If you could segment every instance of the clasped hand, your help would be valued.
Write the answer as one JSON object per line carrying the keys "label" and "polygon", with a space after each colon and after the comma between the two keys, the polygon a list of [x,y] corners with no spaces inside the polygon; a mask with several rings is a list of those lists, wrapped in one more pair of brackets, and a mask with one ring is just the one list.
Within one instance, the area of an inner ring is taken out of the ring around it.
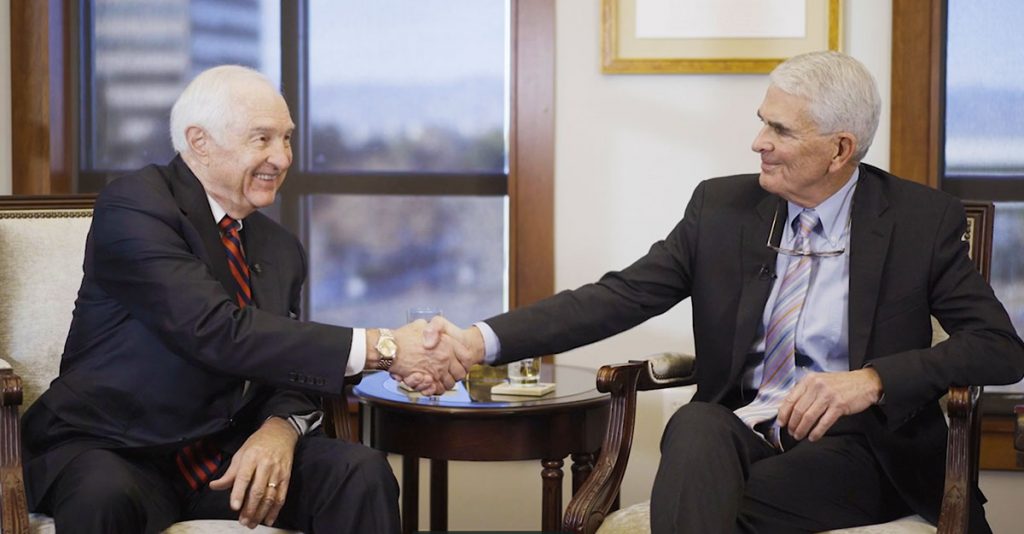
{"label": "clasped hand", "polygon": [[454,387],[455,383],[467,376],[469,368],[483,360],[483,343],[481,335],[474,327],[463,331],[442,317],[436,316],[429,323],[421,319],[393,331],[399,348],[395,360],[389,371],[393,378],[424,394],[439,394]]}

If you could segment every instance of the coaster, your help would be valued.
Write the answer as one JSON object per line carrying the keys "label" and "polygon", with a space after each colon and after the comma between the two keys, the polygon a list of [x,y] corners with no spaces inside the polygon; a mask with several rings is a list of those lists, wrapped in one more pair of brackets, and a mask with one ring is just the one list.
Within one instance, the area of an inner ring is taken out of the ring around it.
{"label": "coaster", "polygon": [[492,387],[491,391],[492,395],[501,395],[528,396],[539,397],[547,394],[555,390],[555,383],[539,383],[531,385],[513,385],[509,383],[501,383]]}

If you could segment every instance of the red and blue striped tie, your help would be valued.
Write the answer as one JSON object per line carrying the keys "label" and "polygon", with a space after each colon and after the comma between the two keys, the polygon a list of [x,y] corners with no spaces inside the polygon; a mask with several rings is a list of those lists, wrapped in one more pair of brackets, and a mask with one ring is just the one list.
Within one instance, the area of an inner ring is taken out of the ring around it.
{"label": "red and blue striped tie", "polygon": [[244,251],[242,247],[239,231],[241,224],[226,214],[221,220],[219,224],[221,231],[221,239],[226,253],[230,271],[238,287],[236,295],[237,301],[240,307],[244,307],[252,303],[252,292],[250,284],[250,274],[249,267],[245,259]]}
{"label": "red and blue striped tie", "polygon": [[[178,468],[189,487],[194,491],[200,488],[215,474],[223,459],[222,452],[210,442],[201,439],[178,450],[175,460]],[[226,254],[230,272],[237,285],[236,299],[239,307],[243,308],[252,303],[252,292],[250,282],[250,273],[241,242],[239,231],[241,224],[226,214],[220,221],[221,238]]]}

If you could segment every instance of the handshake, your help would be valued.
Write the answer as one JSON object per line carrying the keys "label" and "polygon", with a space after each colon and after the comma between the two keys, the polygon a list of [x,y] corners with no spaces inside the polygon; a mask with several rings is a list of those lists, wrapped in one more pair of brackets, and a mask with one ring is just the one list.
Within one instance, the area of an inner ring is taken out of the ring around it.
{"label": "handshake", "polygon": [[[484,362],[485,348],[482,334],[475,326],[463,330],[440,316],[435,316],[429,322],[419,319],[393,331],[398,348],[389,372],[394,379],[423,394],[440,394],[453,387],[457,381],[465,378],[471,366]],[[367,330],[367,367],[371,369],[378,356],[374,348],[379,334],[377,330]]]}

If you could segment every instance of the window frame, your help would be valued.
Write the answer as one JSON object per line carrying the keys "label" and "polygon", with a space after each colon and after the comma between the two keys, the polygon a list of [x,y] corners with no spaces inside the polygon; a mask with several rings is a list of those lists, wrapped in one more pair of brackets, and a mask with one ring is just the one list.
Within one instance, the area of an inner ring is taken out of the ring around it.
{"label": "window frame", "polygon": [[[890,169],[894,174],[950,193],[964,199],[1001,201],[1024,200],[1024,191],[1012,191],[1012,185],[1024,185],[1024,177],[1017,178],[971,177],[970,182],[959,176],[943,177],[944,167],[945,47],[947,0],[894,0],[892,26],[892,80]],[[983,469],[1018,470],[1013,447],[1013,412],[996,413],[984,412],[982,418],[982,433],[979,465]],[[983,393],[982,408],[985,398],[1004,395],[999,393]]]}
{"label": "window frame", "polygon": [[[297,164],[281,192],[281,218],[283,223],[303,238],[308,231],[302,227],[302,196],[313,192],[391,194],[509,195],[509,305],[514,309],[553,294],[554,284],[554,92],[555,0],[510,0],[511,54],[510,82],[509,171],[504,181],[493,174],[455,175],[434,174],[432,180],[412,179],[399,173],[349,174],[338,180],[339,173],[307,173]],[[79,184],[95,187],[105,182],[111,173],[82,170],[78,143],[82,102],[88,88],[80,86],[81,20],[78,4],[75,0],[51,0],[47,2],[13,2],[11,8],[11,41],[12,71],[20,74],[12,77],[13,185],[14,194],[68,194]],[[306,46],[297,36],[303,33],[306,2],[282,0],[282,82],[287,101],[296,117],[304,112],[296,98],[307,88],[299,76],[305,72]],[[301,161],[306,146],[300,138],[296,156]]]}

